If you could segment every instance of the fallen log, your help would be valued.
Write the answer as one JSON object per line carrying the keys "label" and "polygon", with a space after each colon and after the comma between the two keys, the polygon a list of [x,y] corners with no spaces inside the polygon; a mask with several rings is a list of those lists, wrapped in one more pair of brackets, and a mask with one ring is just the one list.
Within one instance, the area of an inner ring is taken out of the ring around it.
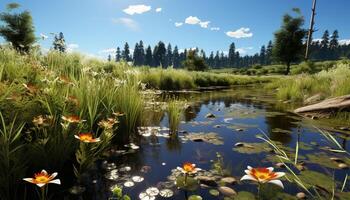
{"label": "fallen log", "polygon": [[340,111],[345,110],[350,110],[350,95],[347,95],[343,96],[327,99],[321,102],[314,104],[298,108],[299,109],[294,110],[295,113],[305,114],[306,113],[331,113]]}

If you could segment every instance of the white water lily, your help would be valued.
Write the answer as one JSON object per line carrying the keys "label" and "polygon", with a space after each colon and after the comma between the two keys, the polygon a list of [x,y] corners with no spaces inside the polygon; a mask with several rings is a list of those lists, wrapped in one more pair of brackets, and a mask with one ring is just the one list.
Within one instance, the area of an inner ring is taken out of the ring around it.
{"label": "white water lily", "polygon": [[126,181],[124,184],[125,187],[132,187],[136,184],[132,181]]}
{"label": "white water lily", "polygon": [[146,188],[146,193],[150,195],[151,196],[157,196],[159,193],[159,189],[155,187],[151,187],[147,189]]}
{"label": "white water lily", "polygon": [[243,180],[251,180],[260,183],[271,183],[279,186],[282,188],[284,188],[283,183],[279,180],[277,180],[285,175],[285,173],[283,172],[273,172],[273,167],[263,168],[253,168],[249,166],[248,165],[247,170],[245,170],[246,175],[245,175],[241,178],[241,182]]}
{"label": "white water lily", "polygon": [[143,181],[145,179],[143,177],[139,176],[133,176],[132,179],[133,181],[138,183]]}

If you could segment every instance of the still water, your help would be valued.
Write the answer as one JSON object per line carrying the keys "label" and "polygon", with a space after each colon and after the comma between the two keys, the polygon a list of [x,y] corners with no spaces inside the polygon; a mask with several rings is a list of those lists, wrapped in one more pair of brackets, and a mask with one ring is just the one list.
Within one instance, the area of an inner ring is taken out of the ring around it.
{"label": "still water", "polygon": [[[298,158],[301,168],[291,168],[298,174],[303,174],[303,179],[322,188],[326,195],[331,188],[333,176],[338,185],[342,185],[345,176],[350,173],[349,169],[340,169],[337,162],[329,160],[333,157],[341,158],[344,163],[350,165],[350,159],[343,154],[330,151],[334,146],[322,136],[316,128],[326,129],[336,133],[336,138],[345,150],[350,151],[348,133],[336,129],[348,122],[342,121],[335,123],[323,122],[319,120],[309,120],[288,112],[293,106],[282,102],[277,103],[270,95],[256,89],[237,89],[221,91],[210,91],[197,93],[175,94],[178,98],[185,100],[188,105],[182,116],[178,134],[169,136],[167,113],[161,110],[151,106],[148,112],[141,132],[145,135],[135,142],[140,148],[127,153],[120,151],[113,152],[109,159],[101,163],[101,170],[96,174],[92,185],[88,190],[92,199],[108,199],[111,195],[110,189],[115,185],[123,186],[123,191],[130,195],[131,199],[140,199],[139,195],[148,188],[169,189],[175,194],[171,197],[165,198],[158,195],[153,199],[166,199],[183,200],[192,195],[200,195],[204,200],[219,199],[224,199],[225,195],[220,192],[218,196],[209,194],[224,184],[219,180],[224,177],[232,177],[237,180],[233,183],[225,183],[227,187],[231,188],[240,195],[243,191],[251,193],[246,197],[240,197],[240,199],[253,199],[257,192],[257,185],[250,181],[239,181],[248,165],[254,167],[274,167],[276,171],[289,172],[284,168],[275,167],[279,161],[275,154],[267,143],[256,137],[264,134],[281,147],[294,159],[296,145],[298,140],[299,149]],[[185,162],[189,162],[206,171],[208,176],[215,176],[217,183],[207,185],[203,184],[195,190],[186,192],[178,189],[174,184],[174,170]],[[303,191],[300,187],[284,178],[282,178],[284,189],[275,188],[272,184],[267,184],[261,195],[263,199],[295,199],[296,194]],[[220,155],[221,163],[226,175],[213,175],[213,164],[218,162],[217,155]],[[161,95],[156,101],[165,101],[170,95]],[[349,183],[346,183],[344,191],[349,191]],[[190,136],[194,134],[201,134],[195,139]],[[236,143],[244,143],[245,146],[241,147]],[[132,180],[141,178],[141,182]],[[203,139],[201,136],[208,137]]]}

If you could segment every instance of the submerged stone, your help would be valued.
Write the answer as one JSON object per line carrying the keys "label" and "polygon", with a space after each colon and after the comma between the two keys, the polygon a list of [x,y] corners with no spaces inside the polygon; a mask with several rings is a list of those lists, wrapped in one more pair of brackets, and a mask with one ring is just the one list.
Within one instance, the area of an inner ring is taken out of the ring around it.
{"label": "submerged stone", "polygon": [[236,191],[231,188],[224,186],[222,186],[217,189],[225,196],[233,196],[237,194]]}

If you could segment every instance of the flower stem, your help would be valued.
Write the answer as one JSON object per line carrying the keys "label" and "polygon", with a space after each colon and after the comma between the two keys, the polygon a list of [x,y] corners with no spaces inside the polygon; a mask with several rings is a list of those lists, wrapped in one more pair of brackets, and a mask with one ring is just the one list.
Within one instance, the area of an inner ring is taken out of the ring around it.
{"label": "flower stem", "polygon": [[41,200],[45,200],[45,186],[44,186],[42,187],[41,188]]}
{"label": "flower stem", "polygon": [[260,195],[261,187],[261,183],[258,183],[258,192],[257,197],[258,195],[258,200],[261,200]]}

